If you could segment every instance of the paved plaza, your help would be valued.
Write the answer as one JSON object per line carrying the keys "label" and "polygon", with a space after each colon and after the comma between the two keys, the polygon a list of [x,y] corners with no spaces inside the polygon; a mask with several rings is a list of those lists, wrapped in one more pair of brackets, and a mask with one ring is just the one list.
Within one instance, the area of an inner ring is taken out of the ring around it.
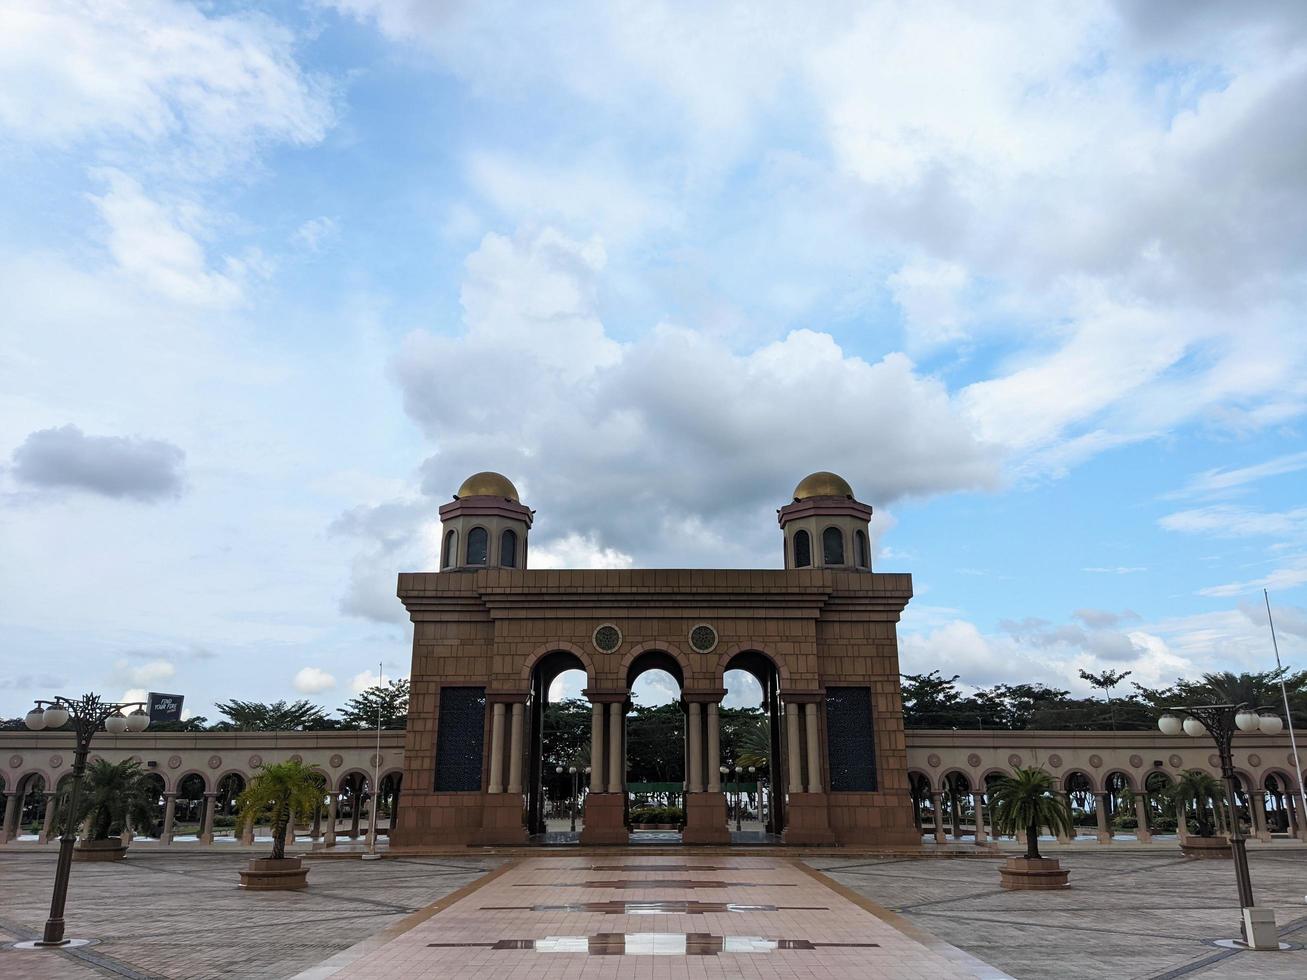
{"label": "paved plaza", "polygon": [[[68,909],[69,935],[99,938],[96,946],[60,953],[0,949],[0,975],[6,978],[165,977],[367,978],[372,977],[742,977],[1081,978],[1296,978],[1307,975],[1307,951],[1276,953],[1226,952],[1206,943],[1235,930],[1233,875],[1229,862],[1186,861],[1166,847],[1071,847],[1054,851],[1072,871],[1073,889],[1059,893],[1009,893],[998,888],[997,857],[903,859],[820,855],[801,860],[788,848],[749,853],[648,847],[391,859],[371,863],[341,858],[311,861],[310,890],[298,893],[241,893],[235,873],[252,851],[140,848],[119,864],[76,865]],[[0,848],[0,943],[35,937],[45,917],[55,852]],[[1289,845],[1253,851],[1252,870],[1259,903],[1275,907],[1285,941],[1307,941],[1307,850]]]}

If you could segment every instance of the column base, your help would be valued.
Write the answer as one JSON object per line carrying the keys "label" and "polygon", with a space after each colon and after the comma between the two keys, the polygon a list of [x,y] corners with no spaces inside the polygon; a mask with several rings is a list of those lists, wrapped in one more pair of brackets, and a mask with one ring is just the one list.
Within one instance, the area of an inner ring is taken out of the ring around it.
{"label": "column base", "polygon": [[731,840],[727,819],[724,793],[719,792],[685,793],[685,825],[682,831],[682,844],[729,844]]}
{"label": "column base", "polygon": [[580,835],[580,843],[585,845],[596,844],[604,845],[613,844],[627,844],[629,840],[629,831],[625,824],[625,793],[597,793],[592,791],[586,797],[584,813],[584,825]]}
{"label": "column base", "polygon": [[811,845],[834,844],[836,839],[829,822],[829,811],[827,793],[795,793],[788,794],[786,822],[782,837],[785,844]]}
{"label": "column base", "polygon": [[481,828],[474,836],[474,843],[482,845],[514,845],[528,843],[528,836],[524,821],[524,810],[522,798],[518,793],[484,794],[481,812]]}

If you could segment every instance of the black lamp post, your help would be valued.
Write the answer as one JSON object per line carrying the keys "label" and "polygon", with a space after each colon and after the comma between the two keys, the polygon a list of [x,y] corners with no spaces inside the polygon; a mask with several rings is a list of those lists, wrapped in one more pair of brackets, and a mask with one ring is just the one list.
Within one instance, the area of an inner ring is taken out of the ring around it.
{"label": "black lamp post", "polygon": [[[1177,735],[1183,732],[1192,737],[1200,737],[1205,731],[1216,743],[1230,811],[1229,835],[1241,909],[1241,931],[1246,944],[1255,949],[1279,949],[1272,910],[1255,910],[1245,844],[1245,838],[1239,823],[1237,808],[1237,782],[1232,755],[1232,741],[1236,731],[1275,734],[1281,730],[1282,722],[1279,717],[1244,702],[1237,704],[1219,704],[1173,707],[1158,720],[1159,729],[1166,735]],[[1180,712],[1187,716],[1182,718],[1171,712]]]}
{"label": "black lamp post", "polygon": [[[49,700],[38,699],[34,708],[26,714],[25,723],[30,730],[60,729],[72,718],[76,743],[72,776],[72,785],[66,810],[49,917],[44,927],[43,938],[32,945],[39,947],[54,947],[66,945],[64,914],[76,829],[74,825],[91,739],[101,726],[111,734],[145,731],[149,724],[149,717],[144,708],[145,702],[105,702],[92,692],[76,700],[60,697]],[[136,709],[125,715],[121,712],[125,707]]]}

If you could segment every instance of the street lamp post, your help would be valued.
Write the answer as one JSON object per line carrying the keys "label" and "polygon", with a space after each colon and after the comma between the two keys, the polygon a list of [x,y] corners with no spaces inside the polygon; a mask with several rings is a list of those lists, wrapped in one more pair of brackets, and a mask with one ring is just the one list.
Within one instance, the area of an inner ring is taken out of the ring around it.
{"label": "street lamp post", "polygon": [[742,816],[741,809],[741,766],[736,764],[733,768],[735,791],[735,805],[736,831],[738,832],[742,830],[741,820]]}
{"label": "street lamp post", "polygon": [[[1211,736],[1216,744],[1230,812],[1229,836],[1241,909],[1241,928],[1244,944],[1253,949],[1278,950],[1279,943],[1272,909],[1259,909],[1254,906],[1244,835],[1239,823],[1236,797],[1237,785],[1232,754],[1232,741],[1236,731],[1275,734],[1283,728],[1281,718],[1244,702],[1239,704],[1219,704],[1173,707],[1158,720],[1159,730],[1168,735],[1186,734],[1197,738],[1205,732]],[[1181,712],[1188,717],[1182,718],[1172,712]]]}
{"label": "street lamp post", "polygon": [[577,798],[578,788],[577,783],[578,771],[575,766],[570,766],[568,770],[571,777],[571,795],[570,818],[570,828],[571,832],[576,832],[576,818]]}
{"label": "street lamp post", "polygon": [[[144,710],[145,702],[105,702],[92,692],[76,700],[60,697],[51,700],[37,699],[34,708],[27,713],[25,723],[30,730],[61,729],[70,719],[74,722],[75,749],[71,791],[66,809],[50,911],[41,940],[31,943],[36,947],[59,947],[76,941],[64,939],[65,926],[64,915],[76,831],[74,818],[79,804],[82,781],[92,738],[102,725],[109,734],[144,731],[149,726],[149,714]],[[121,712],[124,708],[134,708],[127,716]]]}

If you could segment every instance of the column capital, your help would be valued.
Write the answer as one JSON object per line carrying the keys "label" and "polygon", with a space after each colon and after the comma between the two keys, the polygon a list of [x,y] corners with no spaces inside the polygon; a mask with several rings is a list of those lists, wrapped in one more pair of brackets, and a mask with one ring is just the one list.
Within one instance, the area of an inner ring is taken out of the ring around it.
{"label": "column capital", "polygon": [[486,700],[488,704],[525,704],[529,699],[529,692],[505,691],[487,691],[486,696]]}
{"label": "column capital", "polygon": [[817,703],[825,699],[825,690],[787,690],[781,689],[780,694],[781,700],[786,703]]}
{"label": "column capital", "polygon": [[687,703],[719,704],[723,700],[727,693],[725,688],[717,689],[703,689],[683,690],[682,695],[682,700]]}
{"label": "column capital", "polygon": [[614,703],[623,703],[630,699],[629,689],[610,689],[606,690],[586,688],[581,691],[581,695],[593,704]]}

